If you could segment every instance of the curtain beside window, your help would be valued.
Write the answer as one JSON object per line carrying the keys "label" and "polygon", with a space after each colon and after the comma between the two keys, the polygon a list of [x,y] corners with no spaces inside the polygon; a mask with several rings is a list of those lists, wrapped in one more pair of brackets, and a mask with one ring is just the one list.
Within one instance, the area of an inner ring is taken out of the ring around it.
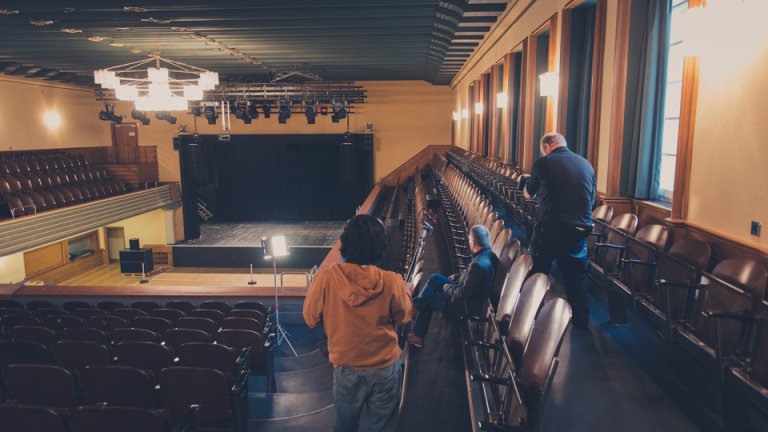
{"label": "curtain beside window", "polygon": [[626,106],[624,122],[624,135],[622,155],[622,176],[620,184],[621,195],[653,200],[658,199],[661,150],[662,145],[664,105],[667,78],[666,77],[671,9],[670,0],[632,1],[627,82]]}
{"label": "curtain beside window", "polygon": [[568,88],[568,102],[566,130],[566,139],[572,151],[586,158],[588,153],[588,143],[590,119],[590,108],[592,84],[592,69],[594,46],[594,38],[596,6],[578,8],[573,11],[571,23],[572,30],[571,34],[570,57]]}

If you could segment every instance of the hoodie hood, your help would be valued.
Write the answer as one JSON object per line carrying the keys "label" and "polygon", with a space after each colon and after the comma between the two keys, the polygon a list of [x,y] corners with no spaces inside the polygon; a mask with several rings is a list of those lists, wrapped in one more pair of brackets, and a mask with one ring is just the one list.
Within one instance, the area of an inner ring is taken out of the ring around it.
{"label": "hoodie hood", "polygon": [[331,279],[330,283],[339,293],[342,299],[351,306],[360,306],[380,295],[384,288],[384,284],[382,271],[377,267],[373,265],[363,266],[355,264],[345,263],[339,263],[330,270],[329,275]]}

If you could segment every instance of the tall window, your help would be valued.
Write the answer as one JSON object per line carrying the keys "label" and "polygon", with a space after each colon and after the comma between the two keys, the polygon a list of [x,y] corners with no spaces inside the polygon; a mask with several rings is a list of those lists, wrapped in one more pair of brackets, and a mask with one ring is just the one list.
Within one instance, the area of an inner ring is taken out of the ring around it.
{"label": "tall window", "polygon": [[669,54],[664,114],[663,137],[660,164],[659,189],[659,199],[671,204],[674,187],[676,158],[677,153],[682,91],[684,57],[685,57],[681,27],[681,16],[688,7],[688,0],[674,0],[672,7]]}

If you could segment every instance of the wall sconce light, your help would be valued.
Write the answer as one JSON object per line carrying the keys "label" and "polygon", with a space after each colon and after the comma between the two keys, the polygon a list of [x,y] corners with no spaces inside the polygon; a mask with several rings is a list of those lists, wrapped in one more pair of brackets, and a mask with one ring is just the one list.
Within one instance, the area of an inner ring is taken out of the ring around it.
{"label": "wall sconce light", "polygon": [[463,108],[461,112],[461,118],[466,119],[468,118],[469,112],[468,108]]}
{"label": "wall sconce light", "polygon": [[496,96],[496,107],[499,108],[506,108],[508,104],[508,97],[507,93],[503,92],[499,92]]}
{"label": "wall sconce light", "polygon": [[49,130],[54,131],[60,127],[62,123],[62,119],[57,111],[50,110],[43,113],[43,119],[44,123]]}
{"label": "wall sconce light", "polygon": [[482,115],[483,113],[483,105],[481,102],[477,102],[474,106],[474,113],[477,115]]}
{"label": "wall sconce light", "polygon": [[557,72],[546,72],[539,75],[540,85],[540,96],[545,97],[553,97],[557,96],[558,92],[559,78]]}
{"label": "wall sconce light", "polygon": [[452,117],[453,121],[459,121],[460,117],[460,116],[459,112],[455,111],[452,112]]}

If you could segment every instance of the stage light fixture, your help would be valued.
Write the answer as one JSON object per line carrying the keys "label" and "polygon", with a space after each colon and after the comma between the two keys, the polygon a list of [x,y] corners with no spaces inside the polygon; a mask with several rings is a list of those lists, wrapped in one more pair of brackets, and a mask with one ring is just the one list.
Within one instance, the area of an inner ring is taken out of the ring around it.
{"label": "stage light fixture", "polygon": [[328,107],[324,105],[320,107],[320,114],[324,116],[327,116],[328,114]]}
{"label": "stage light fixture", "polygon": [[316,122],[316,109],[314,103],[312,103],[308,102],[305,108],[305,114],[307,119],[307,123],[310,124],[315,124]]}
{"label": "stage light fixture", "polygon": [[114,111],[115,107],[107,103],[104,104],[105,109],[99,112],[98,117],[101,120],[106,121],[110,121],[119,124],[122,122],[123,116],[117,116]]}
{"label": "stage light fixture", "polygon": [[235,108],[234,113],[235,117],[243,121],[244,124],[248,125],[252,123],[252,118],[250,111],[250,103],[243,101],[235,103]]}
{"label": "stage light fixture", "polygon": [[193,116],[198,117],[202,116],[202,109],[200,106],[196,106],[192,108],[192,112]]}
{"label": "stage light fixture", "polygon": [[140,111],[134,109],[134,110],[131,111],[131,117],[135,120],[139,121],[142,125],[146,126],[150,124],[150,119],[147,117],[146,112]]}
{"label": "stage light fixture", "polygon": [[169,111],[157,111],[155,115],[158,120],[163,120],[168,122],[173,125],[175,125],[177,121],[177,118],[172,115]]}
{"label": "stage light fixture", "polygon": [[346,101],[339,101],[335,100],[332,102],[333,108],[332,122],[337,123],[342,119],[346,118],[348,114],[346,107]]}
{"label": "stage light fixture", "polygon": [[271,112],[271,106],[269,102],[264,102],[262,105],[262,110],[264,114],[264,118],[270,118]]}
{"label": "stage light fixture", "polygon": [[216,111],[215,107],[211,106],[206,106],[204,109],[204,115],[206,118],[209,125],[215,125],[219,116]]}
{"label": "stage light fixture", "polygon": [[278,112],[279,120],[279,124],[285,124],[291,116],[291,109],[289,100],[281,100],[278,102],[279,114]]}
{"label": "stage light fixture", "polygon": [[258,119],[259,116],[257,106],[254,102],[248,102],[248,112],[252,119]]}

